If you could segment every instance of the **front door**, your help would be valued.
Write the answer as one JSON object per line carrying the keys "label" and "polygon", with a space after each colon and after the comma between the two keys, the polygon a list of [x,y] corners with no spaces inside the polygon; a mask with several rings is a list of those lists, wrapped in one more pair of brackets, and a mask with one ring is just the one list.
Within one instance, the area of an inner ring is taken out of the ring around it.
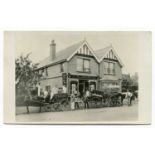
{"label": "front door", "polygon": [[84,83],[79,83],[79,88],[80,96],[82,97],[84,94],[85,87]]}
{"label": "front door", "polygon": [[79,80],[79,91],[81,95],[81,97],[83,97],[87,89],[88,90],[89,89],[89,85],[88,80]]}

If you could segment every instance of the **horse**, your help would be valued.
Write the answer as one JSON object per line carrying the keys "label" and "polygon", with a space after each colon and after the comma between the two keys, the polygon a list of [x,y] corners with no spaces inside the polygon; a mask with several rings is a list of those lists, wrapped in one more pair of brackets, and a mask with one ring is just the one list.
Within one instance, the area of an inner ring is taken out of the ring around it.
{"label": "horse", "polygon": [[121,93],[121,101],[123,105],[123,100],[126,99],[130,100],[129,101],[129,105],[131,105],[132,101],[133,100],[138,97],[138,93],[134,92],[133,93],[129,92],[123,92],[125,93]]}

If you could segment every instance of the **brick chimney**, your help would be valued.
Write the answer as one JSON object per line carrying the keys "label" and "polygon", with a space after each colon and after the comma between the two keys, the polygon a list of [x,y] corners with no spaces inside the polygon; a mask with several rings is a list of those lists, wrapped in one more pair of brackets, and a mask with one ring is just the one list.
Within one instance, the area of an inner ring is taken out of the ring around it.
{"label": "brick chimney", "polygon": [[56,45],[54,40],[52,40],[50,46],[50,60],[53,61],[55,59],[56,55]]}

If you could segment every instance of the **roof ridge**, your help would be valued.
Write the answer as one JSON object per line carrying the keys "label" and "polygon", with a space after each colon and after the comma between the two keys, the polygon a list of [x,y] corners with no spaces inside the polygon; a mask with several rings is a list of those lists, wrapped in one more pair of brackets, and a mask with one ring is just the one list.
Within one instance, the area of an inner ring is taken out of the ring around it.
{"label": "roof ridge", "polygon": [[95,50],[94,52],[98,52],[107,48],[112,47],[111,43],[110,45],[106,46],[106,47]]}
{"label": "roof ridge", "polygon": [[51,56],[46,56],[45,58],[39,61],[39,63],[44,61],[50,57]]}
{"label": "roof ridge", "polygon": [[77,42],[73,44],[62,49],[57,52],[57,54],[62,51],[66,51],[65,50],[74,46],[78,44],[81,44],[85,41],[83,40],[78,42]]}
{"label": "roof ridge", "polygon": [[54,60],[52,62],[49,58],[51,57],[49,56],[45,58],[41,61],[40,60],[39,65],[40,63],[39,68],[45,65],[46,64],[51,64],[57,62],[61,60],[67,60],[67,58],[71,55],[72,55],[73,52],[86,41],[84,40],[77,42],[71,45],[56,52],[56,56]]}

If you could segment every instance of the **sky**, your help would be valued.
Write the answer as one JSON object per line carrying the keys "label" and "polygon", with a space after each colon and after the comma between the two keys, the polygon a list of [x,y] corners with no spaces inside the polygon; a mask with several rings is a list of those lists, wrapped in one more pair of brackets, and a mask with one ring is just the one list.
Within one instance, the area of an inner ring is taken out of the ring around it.
{"label": "sky", "polygon": [[144,50],[142,45],[145,44],[145,32],[110,32],[106,31],[100,32],[80,32],[76,31],[64,32],[56,31],[52,32],[44,31],[18,31],[16,32],[10,32],[14,39],[15,49],[16,52],[15,55],[16,58],[22,54],[24,54],[31,53],[30,58],[33,62],[38,62],[45,58],[45,57],[49,56],[50,49],[49,45],[50,45],[51,40],[55,40],[56,46],[56,50],[57,52],[69,46],[82,40],[86,39],[87,41],[94,51],[105,47],[111,44],[122,61],[124,65],[123,69],[123,73],[128,73],[133,74],[138,71],[139,66],[138,64],[140,53],[143,49]]}

